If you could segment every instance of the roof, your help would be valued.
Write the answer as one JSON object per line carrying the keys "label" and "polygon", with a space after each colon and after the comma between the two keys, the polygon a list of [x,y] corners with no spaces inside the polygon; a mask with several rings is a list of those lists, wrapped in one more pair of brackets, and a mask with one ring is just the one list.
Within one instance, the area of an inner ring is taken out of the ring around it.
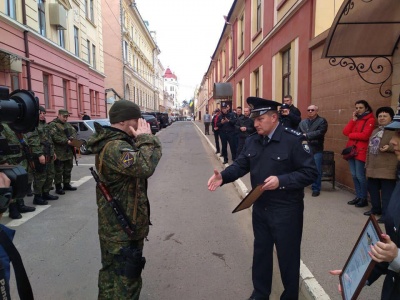
{"label": "roof", "polygon": [[177,76],[173,73],[172,72],[170,69],[171,68],[167,68],[164,74],[164,78],[173,78],[177,80]]}

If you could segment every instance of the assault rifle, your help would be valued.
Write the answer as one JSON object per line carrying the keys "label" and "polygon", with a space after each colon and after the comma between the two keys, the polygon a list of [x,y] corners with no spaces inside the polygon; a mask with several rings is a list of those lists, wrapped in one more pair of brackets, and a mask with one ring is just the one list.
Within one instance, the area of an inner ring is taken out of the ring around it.
{"label": "assault rifle", "polygon": [[[66,146],[70,149],[71,149],[76,165],[77,166],[78,166],[78,162],[76,153],[75,148],[74,146],[68,146],[70,145]],[[65,130],[64,128],[64,133],[68,139],[68,140],[72,140],[73,139],[70,135],[69,137],[69,132],[67,128]]]}
{"label": "assault rifle", "polygon": [[130,238],[134,238],[134,237],[136,226],[133,224],[131,222],[119,204],[116,198],[112,196],[107,187],[100,179],[97,173],[93,168],[94,167],[89,167],[90,171],[96,182],[97,186],[100,190],[103,195],[112,208],[116,216],[118,221],[122,228],[125,232]]}
{"label": "assault rifle", "polygon": [[22,150],[27,161],[33,172],[35,172],[36,169],[34,161],[34,158],[28,145],[24,139],[22,133],[16,133],[17,136],[22,147]]}

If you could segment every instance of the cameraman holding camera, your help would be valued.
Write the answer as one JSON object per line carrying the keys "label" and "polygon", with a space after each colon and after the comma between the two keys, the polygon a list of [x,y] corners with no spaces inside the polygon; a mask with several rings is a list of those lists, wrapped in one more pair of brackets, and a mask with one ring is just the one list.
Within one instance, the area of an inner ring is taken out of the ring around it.
{"label": "cameraman holding camera", "polygon": [[[10,165],[21,165],[29,174],[30,163],[29,165],[28,159],[29,159],[22,149],[23,143],[27,144],[25,139],[25,135],[21,134],[21,139],[18,138],[17,133],[12,130],[8,125],[3,122],[0,124],[3,128],[1,133],[7,140],[9,144],[20,145],[21,150],[18,154],[14,154],[2,155],[0,163],[6,163]],[[9,206],[9,217],[13,219],[18,219],[22,218],[21,213],[31,212],[35,211],[35,207],[25,206],[23,198],[17,198],[11,200]],[[31,149],[32,155],[40,155],[40,149],[39,145],[35,145]]]}

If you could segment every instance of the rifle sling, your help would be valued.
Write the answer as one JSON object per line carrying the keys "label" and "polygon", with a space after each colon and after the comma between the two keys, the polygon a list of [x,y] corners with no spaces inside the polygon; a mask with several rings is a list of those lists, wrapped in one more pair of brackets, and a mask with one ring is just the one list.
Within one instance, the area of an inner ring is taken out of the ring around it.
{"label": "rifle sling", "polygon": [[[100,155],[96,155],[96,160],[95,164],[99,174],[101,177],[103,164],[103,159],[105,151],[108,147],[112,141],[110,141],[106,143],[106,144],[103,148],[100,153]],[[139,180],[140,179],[136,178],[136,185],[135,194],[134,205],[133,220],[133,224],[136,224],[137,215],[138,197],[138,190]],[[131,228],[133,228],[132,225],[131,221],[128,219],[127,221],[129,224]]]}
{"label": "rifle sling", "polygon": [[6,252],[9,257],[14,269],[17,286],[19,296],[21,300],[34,300],[32,289],[25,269],[20,255],[14,244],[13,244],[4,231],[0,227],[0,243]]}

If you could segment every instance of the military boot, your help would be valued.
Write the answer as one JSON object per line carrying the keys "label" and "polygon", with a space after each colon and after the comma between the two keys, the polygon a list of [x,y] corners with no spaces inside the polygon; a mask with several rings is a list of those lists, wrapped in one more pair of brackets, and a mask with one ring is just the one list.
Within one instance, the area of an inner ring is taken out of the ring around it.
{"label": "military boot", "polygon": [[47,201],[43,199],[41,194],[35,194],[35,196],[33,200],[33,204],[38,205],[47,205],[48,203]]}
{"label": "military boot", "polygon": [[77,190],[77,188],[72,186],[69,184],[64,184],[63,188],[64,190],[73,191]]}
{"label": "military boot", "polygon": [[9,206],[9,217],[12,219],[21,219],[22,217],[22,216],[18,210],[17,203],[10,203]]}
{"label": "military boot", "polygon": [[24,203],[24,200],[22,199],[17,199],[16,202],[18,211],[21,213],[31,212],[35,211],[36,208],[28,206],[27,207]]}
{"label": "military boot", "polygon": [[46,200],[55,200],[59,199],[59,197],[54,195],[51,195],[48,191],[47,193],[43,193],[42,196],[43,199]]}
{"label": "military boot", "polygon": [[33,192],[31,187],[31,183],[28,187],[27,192],[27,196],[29,197],[33,196]]}
{"label": "military boot", "polygon": [[60,195],[64,195],[65,193],[61,185],[62,184],[56,184],[56,193]]}

